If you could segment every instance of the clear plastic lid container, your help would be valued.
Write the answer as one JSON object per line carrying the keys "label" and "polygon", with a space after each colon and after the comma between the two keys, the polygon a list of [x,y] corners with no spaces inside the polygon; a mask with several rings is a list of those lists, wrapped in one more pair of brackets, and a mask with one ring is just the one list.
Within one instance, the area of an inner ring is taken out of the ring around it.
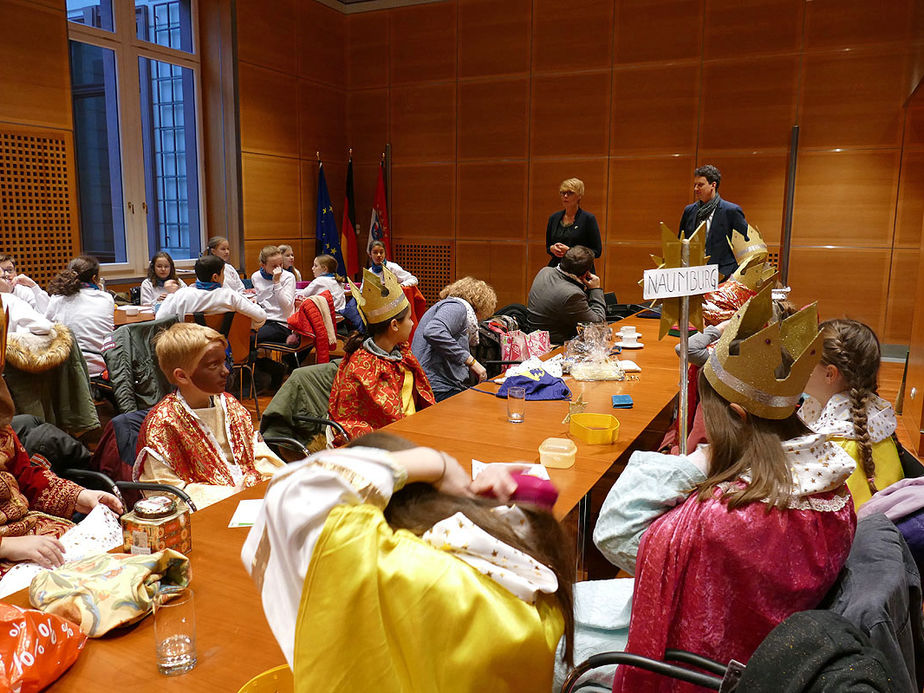
{"label": "clear plastic lid container", "polygon": [[563,438],[551,437],[544,440],[539,447],[540,461],[545,467],[554,468],[569,468],[574,465],[577,448],[576,444],[572,440]]}

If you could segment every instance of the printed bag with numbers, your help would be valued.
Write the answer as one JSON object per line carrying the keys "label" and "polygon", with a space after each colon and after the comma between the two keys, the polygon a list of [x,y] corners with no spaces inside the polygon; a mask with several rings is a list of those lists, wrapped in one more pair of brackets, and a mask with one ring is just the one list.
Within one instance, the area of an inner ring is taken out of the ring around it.
{"label": "printed bag with numbers", "polygon": [[541,356],[550,350],[550,337],[547,331],[537,331],[527,334],[519,330],[514,330],[501,335],[502,361],[521,361]]}
{"label": "printed bag with numbers", "polygon": [[0,690],[30,693],[41,691],[58,679],[76,660],[87,639],[77,626],[56,615],[19,607],[0,602]]}

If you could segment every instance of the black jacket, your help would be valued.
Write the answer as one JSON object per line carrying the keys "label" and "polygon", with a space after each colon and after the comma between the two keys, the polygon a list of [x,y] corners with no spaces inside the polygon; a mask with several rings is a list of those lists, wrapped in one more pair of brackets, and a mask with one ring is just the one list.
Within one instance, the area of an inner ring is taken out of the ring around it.
{"label": "black jacket", "polygon": [[[736,204],[721,199],[714,213],[705,244],[705,252],[709,257],[708,264],[718,264],[720,273],[726,278],[732,274],[738,266],[729,243],[733,231],[737,230],[746,236],[748,225],[742,209]],[[694,203],[685,207],[680,223],[679,228],[688,239],[696,230],[694,226],[696,213],[699,203]]]}
{"label": "black jacket", "polygon": [[550,246],[557,242],[561,242],[570,247],[577,245],[585,246],[594,252],[595,259],[602,255],[602,242],[599,228],[594,215],[578,207],[574,222],[571,226],[566,228],[563,235],[555,234],[564,215],[565,209],[551,215],[548,220],[546,238],[546,249],[551,258],[547,266],[557,266],[561,259],[553,255],[550,250]]}

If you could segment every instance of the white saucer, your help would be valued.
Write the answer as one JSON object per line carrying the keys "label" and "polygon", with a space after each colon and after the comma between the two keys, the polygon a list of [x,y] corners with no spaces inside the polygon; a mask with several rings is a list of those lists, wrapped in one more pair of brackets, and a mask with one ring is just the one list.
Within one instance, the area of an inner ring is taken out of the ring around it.
{"label": "white saucer", "polygon": [[620,341],[616,342],[615,346],[625,349],[640,349],[644,347],[644,343],[638,342],[628,343]]}

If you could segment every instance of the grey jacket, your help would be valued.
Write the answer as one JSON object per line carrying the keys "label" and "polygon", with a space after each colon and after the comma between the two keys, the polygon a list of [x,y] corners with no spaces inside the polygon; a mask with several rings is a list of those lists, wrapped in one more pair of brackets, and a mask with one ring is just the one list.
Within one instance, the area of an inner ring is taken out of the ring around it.
{"label": "grey jacket", "polygon": [[434,390],[442,391],[465,385],[469,370],[465,363],[470,355],[466,313],[464,305],[456,299],[447,298],[430,307],[421,318],[412,343],[412,351],[422,366]]}
{"label": "grey jacket", "polygon": [[532,330],[547,330],[550,335],[550,342],[559,344],[576,336],[578,323],[587,322],[604,322],[606,317],[604,294],[602,289],[586,289],[575,280],[564,274],[556,267],[546,267],[539,271],[533,282],[528,299],[530,326]]}

